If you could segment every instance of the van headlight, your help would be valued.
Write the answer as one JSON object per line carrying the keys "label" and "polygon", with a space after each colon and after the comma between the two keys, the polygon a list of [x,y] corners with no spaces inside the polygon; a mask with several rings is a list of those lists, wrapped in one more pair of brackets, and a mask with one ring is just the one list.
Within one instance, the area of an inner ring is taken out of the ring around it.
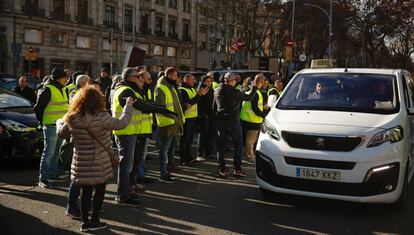
{"label": "van headlight", "polygon": [[277,132],[276,128],[266,120],[262,123],[261,128],[261,132],[266,134],[266,133],[268,134],[275,139],[278,140],[280,139],[279,134]]}
{"label": "van headlight", "polygon": [[367,148],[374,147],[378,146],[386,142],[394,143],[399,141],[403,139],[403,128],[400,126],[396,126],[398,127],[391,128],[378,133],[372,137],[372,138],[369,143],[368,142]]}
{"label": "van headlight", "polygon": [[7,130],[17,132],[29,132],[34,131],[37,129],[34,127],[29,127],[19,122],[18,122],[11,120],[1,120],[1,123],[5,126]]}

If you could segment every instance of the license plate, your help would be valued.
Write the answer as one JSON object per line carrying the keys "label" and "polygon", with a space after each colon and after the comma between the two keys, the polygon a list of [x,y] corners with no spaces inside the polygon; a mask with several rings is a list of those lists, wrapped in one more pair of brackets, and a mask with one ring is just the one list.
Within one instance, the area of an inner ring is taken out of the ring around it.
{"label": "license plate", "polygon": [[340,179],[340,172],[338,171],[330,171],[314,169],[306,168],[296,168],[296,177],[301,178],[311,179],[315,180],[332,181],[339,181]]}

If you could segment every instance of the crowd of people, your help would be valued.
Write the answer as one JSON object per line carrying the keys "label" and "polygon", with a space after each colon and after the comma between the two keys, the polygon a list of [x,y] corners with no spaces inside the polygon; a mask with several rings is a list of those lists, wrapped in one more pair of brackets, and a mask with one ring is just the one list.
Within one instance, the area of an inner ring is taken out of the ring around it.
{"label": "crowd of people", "polygon": [[[281,94],[283,87],[282,80],[276,77],[270,79],[274,84],[269,84],[269,80],[262,73],[250,78],[242,78],[234,73],[228,72],[221,76],[216,72],[209,72],[198,81],[189,73],[180,79],[177,68],[170,67],[159,73],[156,84],[143,66],[123,69],[122,74],[110,77],[108,69],[102,68],[99,79],[94,79],[79,71],[65,70],[55,67],[39,87],[34,108],[38,120],[42,126],[44,137],[44,147],[41,158],[39,174],[39,186],[43,188],[52,188],[54,183],[64,181],[68,176],[63,170],[70,173],[70,182],[66,215],[82,220],[81,231],[93,231],[107,226],[99,220],[99,212],[102,206],[107,180],[114,175],[113,169],[117,167],[117,190],[116,203],[134,206],[140,204],[138,194],[143,184],[155,181],[146,175],[145,162],[149,140],[156,137],[159,153],[160,172],[159,181],[165,183],[174,183],[175,177],[172,173],[176,169],[173,160],[176,146],[179,144],[180,165],[187,166],[207,158],[218,159],[218,176],[226,177],[231,173],[224,159],[228,140],[231,139],[234,145],[234,166],[232,174],[238,178],[246,175],[242,168],[242,159],[245,154],[248,162],[254,162],[254,145],[257,140],[261,124],[269,110]],[[197,131],[199,140],[196,154],[192,154],[192,144]],[[21,77],[16,91],[25,92],[24,81],[25,77]],[[90,207],[93,212],[89,218]]]}

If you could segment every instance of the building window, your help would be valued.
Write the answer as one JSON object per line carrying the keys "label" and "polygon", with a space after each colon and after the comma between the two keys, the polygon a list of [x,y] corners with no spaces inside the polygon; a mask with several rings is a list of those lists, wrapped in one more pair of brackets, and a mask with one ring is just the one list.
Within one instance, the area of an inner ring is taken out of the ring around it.
{"label": "building window", "polygon": [[86,0],[78,0],[78,6],[77,4],[78,10],[78,14],[77,19],[79,23],[84,24],[88,24],[88,1]]}
{"label": "building window", "polygon": [[207,50],[207,43],[205,42],[200,42],[200,44],[199,49],[202,50]]}
{"label": "building window", "polygon": [[191,12],[191,0],[183,0],[183,11],[185,12],[189,12],[187,13]]}
{"label": "building window", "polygon": [[167,56],[170,57],[176,57],[176,53],[177,55],[176,51],[176,47],[167,47]]}
{"label": "building window", "polygon": [[116,51],[116,47],[117,43],[115,39],[114,41],[113,39],[112,44],[110,43],[109,39],[103,39],[103,50],[110,51],[111,49],[111,44],[112,46],[112,50],[115,51]]}
{"label": "building window", "polygon": [[199,14],[203,16],[206,16],[206,12],[208,12],[205,10],[207,9],[201,6],[199,6]]}
{"label": "building window", "polygon": [[149,49],[150,45],[148,44],[143,43],[139,43],[138,46],[138,48],[145,51],[147,55],[149,53]]}
{"label": "building window", "polygon": [[207,26],[204,24],[200,24],[199,27],[200,33],[207,33]]}
{"label": "building window", "polygon": [[177,6],[177,0],[169,0],[169,7],[171,8],[175,8],[176,10]]}
{"label": "building window", "polygon": [[165,4],[165,0],[156,0],[156,4],[164,6]]}
{"label": "building window", "polygon": [[149,21],[148,19],[149,17],[147,13],[143,13],[141,16],[141,20],[140,31],[141,33],[150,34],[150,30],[148,26]]}
{"label": "building window", "polygon": [[42,30],[34,29],[25,29],[24,34],[24,42],[31,43],[39,44],[43,44],[43,32]]}
{"label": "building window", "polygon": [[106,6],[105,17],[106,21],[105,25],[109,27],[113,27],[115,23],[115,7],[110,5],[108,5]]}
{"label": "building window", "polygon": [[187,59],[189,59],[191,57],[191,53],[190,49],[186,48],[183,48],[182,51],[182,58]]}
{"label": "building window", "polygon": [[183,23],[183,31],[182,36],[183,40],[191,40],[190,29],[190,24],[188,23]]}
{"label": "building window", "polygon": [[124,20],[125,21],[124,24],[125,31],[130,32],[132,32],[132,28],[133,26],[132,27],[133,22],[132,24],[133,15],[132,10],[128,9],[125,9]]}
{"label": "building window", "polygon": [[176,20],[174,19],[170,19],[169,22],[169,29],[168,33],[170,37],[176,38],[178,37],[176,31]]}
{"label": "building window", "polygon": [[[164,20],[163,17],[159,16],[158,15],[155,19],[155,31],[157,34],[163,34],[163,24]],[[161,36],[163,35],[159,35]]]}
{"label": "building window", "polygon": [[91,37],[87,36],[77,36],[76,39],[76,47],[79,48],[90,49],[92,47],[91,44]]}
{"label": "building window", "polygon": [[163,51],[164,47],[161,45],[154,45],[153,54],[155,56],[161,56],[165,53]]}
{"label": "building window", "polygon": [[33,16],[40,16],[39,1],[40,0],[25,0],[25,4],[23,10],[23,11],[26,15]]}
{"label": "building window", "polygon": [[53,9],[52,16],[54,19],[61,20],[65,20],[65,12],[66,14],[65,7],[65,0],[53,0]]}
{"label": "building window", "polygon": [[52,32],[51,35],[51,45],[54,47],[68,47],[69,45],[69,38],[68,33],[64,32]]}

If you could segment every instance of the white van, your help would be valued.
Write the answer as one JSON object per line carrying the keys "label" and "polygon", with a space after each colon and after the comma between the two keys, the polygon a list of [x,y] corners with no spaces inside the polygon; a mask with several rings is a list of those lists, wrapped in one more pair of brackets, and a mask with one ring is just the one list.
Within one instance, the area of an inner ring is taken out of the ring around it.
{"label": "white van", "polygon": [[297,73],[287,86],[282,95],[270,112],[263,123],[256,150],[256,170],[257,182],[263,193],[270,191],[274,192],[370,203],[399,203],[405,200],[408,184],[413,174],[414,91],[414,79],[407,71],[401,70],[369,69],[306,69]]}

